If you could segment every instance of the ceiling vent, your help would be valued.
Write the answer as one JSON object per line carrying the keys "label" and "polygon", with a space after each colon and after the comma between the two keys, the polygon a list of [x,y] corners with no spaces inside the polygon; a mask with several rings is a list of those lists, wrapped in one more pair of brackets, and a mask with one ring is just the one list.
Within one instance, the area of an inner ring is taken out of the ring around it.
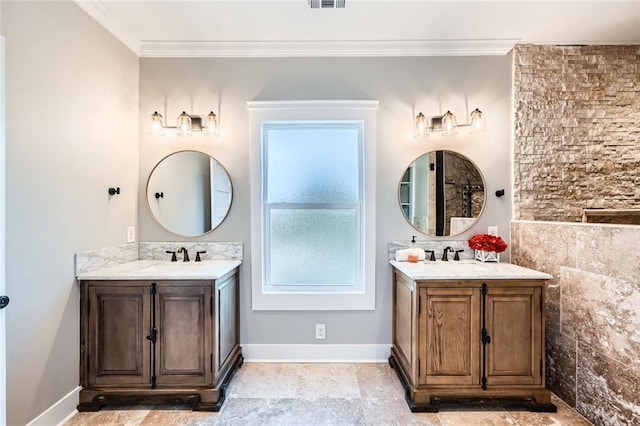
{"label": "ceiling vent", "polygon": [[309,3],[310,8],[314,9],[319,8],[345,8],[345,0],[308,0],[308,5]]}

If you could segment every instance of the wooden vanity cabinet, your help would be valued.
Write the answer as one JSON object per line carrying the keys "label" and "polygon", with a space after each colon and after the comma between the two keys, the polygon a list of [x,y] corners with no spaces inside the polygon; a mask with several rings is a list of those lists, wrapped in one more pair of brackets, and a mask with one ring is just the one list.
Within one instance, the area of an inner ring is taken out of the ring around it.
{"label": "wooden vanity cabinet", "polygon": [[494,404],[522,406],[533,411],[556,411],[556,407],[550,402],[550,393],[544,388],[544,280],[436,280],[414,281],[395,269],[393,285],[393,342],[390,360],[406,390],[406,398],[412,411],[435,411],[446,405],[496,403]]}
{"label": "wooden vanity cabinet", "polygon": [[218,411],[224,399],[224,390],[233,373],[243,360],[239,342],[238,273],[236,269],[217,280],[122,280],[81,281],[81,334],[80,379],[81,385],[79,411],[95,411],[105,405],[124,404],[186,403],[198,410]]}

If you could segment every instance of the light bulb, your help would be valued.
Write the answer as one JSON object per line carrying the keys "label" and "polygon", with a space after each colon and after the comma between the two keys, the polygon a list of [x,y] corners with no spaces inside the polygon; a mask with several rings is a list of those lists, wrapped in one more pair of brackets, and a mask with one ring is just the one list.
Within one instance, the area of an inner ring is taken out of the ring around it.
{"label": "light bulb", "polygon": [[482,112],[477,108],[470,114],[471,122],[471,133],[483,132],[486,131],[486,124],[485,119]]}
{"label": "light bulb", "polygon": [[217,118],[216,114],[211,111],[205,118],[204,130],[204,134],[217,136],[219,134],[218,131],[218,127]]}
{"label": "light bulb", "polygon": [[160,115],[157,111],[153,111],[155,112],[151,115],[151,134],[154,135],[160,136],[164,136],[163,131],[163,120],[162,115]]}
{"label": "light bulb", "polygon": [[415,121],[415,131],[414,136],[417,137],[424,137],[428,136],[429,132],[429,126],[428,126],[426,117],[420,112],[416,117]]}
{"label": "light bulb", "polygon": [[178,136],[191,136],[191,120],[190,116],[184,111],[178,116],[177,124]]}
{"label": "light bulb", "polygon": [[449,111],[448,111],[443,115],[442,120],[443,136],[451,136],[457,134],[456,129],[457,125],[455,116]]}

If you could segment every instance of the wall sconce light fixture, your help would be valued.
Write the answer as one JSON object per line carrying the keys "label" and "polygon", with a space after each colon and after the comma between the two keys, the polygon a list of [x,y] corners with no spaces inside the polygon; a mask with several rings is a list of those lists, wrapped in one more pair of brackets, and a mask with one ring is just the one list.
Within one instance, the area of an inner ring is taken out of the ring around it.
{"label": "wall sconce light fixture", "polygon": [[451,136],[457,134],[457,127],[471,127],[471,133],[486,131],[486,126],[485,119],[482,112],[477,107],[470,115],[470,122],[465,124],[458,125],[455,115],[448,110],[443,116],[432,116],[429,120],[420,112],[415,119],[415,137],[427,137],[429,133],[434,131],[443,132],[443,136]]}
{"label": "wall sconce light fixture", "polygon": [[217,136],[219,133],[217,116],[212,111],[203,118],[199,116],[190,115],[183,111],[178,117],[176,126],[167,126],[161,114],[155,111],[151,116],[151,134],[155,135],[164,136],[164,129],[177,129],[177,135],[186,137],[191,136],[193,132],[201,132],[207,135],[212,135]]}

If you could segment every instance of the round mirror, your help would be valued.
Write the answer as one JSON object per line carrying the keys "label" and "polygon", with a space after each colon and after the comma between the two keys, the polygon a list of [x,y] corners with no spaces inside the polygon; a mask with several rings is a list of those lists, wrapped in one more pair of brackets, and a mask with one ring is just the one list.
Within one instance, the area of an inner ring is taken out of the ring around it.
{"label": "round mirror", "polygon": [[486,198],[484,179],[478,167],[470,160],[461,154],[450,151],[440,150],[426,153],[416,159],[406,170],[402,176],[398,190],[399,203],[406,219],[416,230],[429,236],[450,236],[460,234],[472,226],[483,211]]}
{"label": "round mirror", "polygon": [[151,173],[147,184],[147,200],[150,212],[156,221],[162,226],[169,231],[182,236],[193,237],[200,236],[212,231],[221,224],[228,214],[232,200],[232,187],[230,178],[225,168],[215,159],[206,154],[195,151],[181,151],[170,155],[161,160],[154,168]]}

